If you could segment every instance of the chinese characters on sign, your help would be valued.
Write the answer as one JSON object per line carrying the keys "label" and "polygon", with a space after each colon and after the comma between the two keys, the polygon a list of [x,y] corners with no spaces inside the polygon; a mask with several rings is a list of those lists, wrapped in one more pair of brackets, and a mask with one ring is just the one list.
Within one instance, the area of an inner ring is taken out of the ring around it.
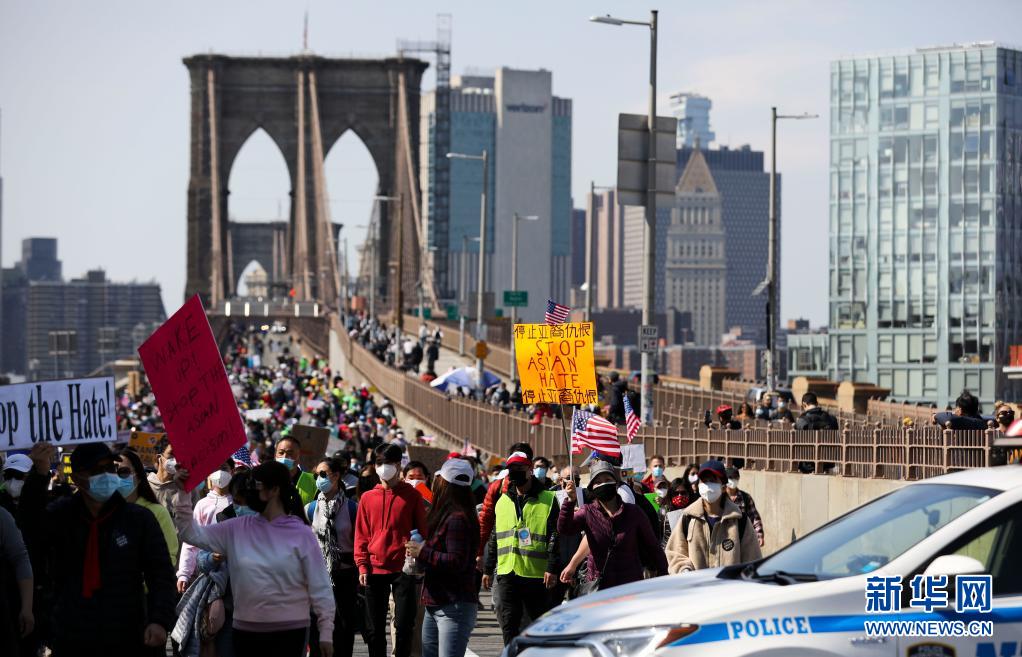
{"label": "chinese characters on sign", "polygon": [[515,354],[522,387],[524,403],[574,404],[578,405],[598,403],[596,384],[593,343],[593,326],[591,322],[556,324],[517,324],[514,328]]}
{"label": "chinese characters on sign", "polygon": [[[955,592],[954,601],[956,613],[988,613],[992,611],[992,575],[960,575],[955,578]],[[901,610],[902,577],[896,576],[890,577],[872,576],[867,579],[865,591],[865,612],[870,613],[880,613],[897,612]],[[915,575],[910,583],[913,598],[909,602],[909,607],[931,613],[938,609],[942,609],[949,604],[948,577],[941,575]]]}

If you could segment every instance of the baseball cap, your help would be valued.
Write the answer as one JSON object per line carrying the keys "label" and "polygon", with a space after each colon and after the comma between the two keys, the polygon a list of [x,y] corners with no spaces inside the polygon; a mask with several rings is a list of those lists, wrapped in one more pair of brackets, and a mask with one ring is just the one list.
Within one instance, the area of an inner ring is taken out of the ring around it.
{"label": "baseball cap", "polygon": [[716,415],[720,415],[726,412],[733,411],[732,407],[727,404],[720,404],[716,409]]}
{"label": "baseball cap", "polygon": [[622,483],[615,467],[606,461],[598,460],[592,463],[589,470],[590,478],[587,487],[592,488],[592,483],[598,475],[606,473],[611,475],[618,484]]}
{"label": "baseball cap", "polygon": [[727,481],[727,474],[724,466],[722,462],[718,460],[709,460],[702,464],[699,470],[699,476],[702,480],[703,475],[707,473],[712,474],[722,483]]}
{"label": "baseball cap", "polygon": [[87,443],[76,447],[72,453],[70,459],[71,471],[74,473],[90,470],[100,462],[105,459],[113,459],[113,455],[109,447],[104,443],[99,442],[97,443]]}
{"label": "baseball cap", "polygon": [[33,464],[30,458],[24,454],[14,454],[7,459],[3,466],[3,471],[12,470],[23,473],[28,473],[31,469]]}
{"label": "baseball cap", "polygon": [[458,458],[452,458],[444,462],[437,474],[439,476],[450,484],[461,486],[469,486],[474,478],[474,472],[472,466],[465,460]]}
{"label": "baseball cap", "polygon": [[518,464],[532,465],[532,461],[524,452],[516,451],[511,454],[506,461],[506,466],[510,467],[511,465]]}

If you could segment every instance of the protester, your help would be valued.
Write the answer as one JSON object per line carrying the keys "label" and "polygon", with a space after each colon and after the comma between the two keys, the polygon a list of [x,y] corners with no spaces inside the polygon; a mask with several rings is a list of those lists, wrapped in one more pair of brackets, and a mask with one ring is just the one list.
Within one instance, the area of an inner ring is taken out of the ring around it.
{"label": "protester", "polygon": [[359,500],[354,539],[354,560],[359,569],[359,582],[366,590],[365,636],[371,657],[386,657],[386,619],[389,599],[392,594],[395,602],[394,618],[396,637],[393,657],[409,657],[417,610],[417,589],[414,576],[403,573],[405,546],[413,529],[428,539],[422,496],[400,478],[400,464],[403,453],[397,445],[383,444],[375,450],[376,470],[380,482],[376,487],[363,493]]}
{"label": "protester", "polygon": [[[495,518],[495,504],[500,495],[507,491],[509,480],[505,477],[495,477],[491,482],[488,488],[479,514],[480,534],[478,561],[480,563],[494,526]],[[509,457],[516,453],[521,453],[532,463],[533,457],[533,451],[531,445],[523,442],[511,444],[508,453]],[[498,473],[503,468],[497,468]]]}
{"label": "protester", "polygon": [[776,409],[771,413],[770,418],[771,421],[782,422],[792,424],[796,422],[787,400],[782,398],[778,400]]}
{"label": "protester", "polygon": [[760,420],[769,421],[773,419],[772,396],[769,392],[762,392],[759,398],[758,404],[755,410],[755,419]]}
{"label": "protester", "polygon": [[1006,433],[1015,421],[1016,417],[1014,408],[1009,404],[999,400],[995,405],[994,417],[997,430],[1001,433]]}
{"label": "protester", "polygon": [[[205,526],[215,523],[217,515],[232,505],[232,499],[228,490],[233,473],[234,461],[229,459],[216,471],[207,477],[209,491],[205,497],[196,504],[193,510],[193,519],[200,525]],[[196,568],[196,561],[199,551],[196,547],[186,543],[182,545],[180,561],[177,572],[177,587],[178,593],[183,593],[197,573]]]}
{"label": "protester", "polygon": [[316,490],[315,478],[309,473],[302,471],[298,461],[301,450],[301,445],[297,438],[290,436],[285,436],[276,442],[275,459],[287,467],[293,484],[301,496],[303,504],[307,504],[315,498]]}
{"label": "protester", "polygon": [[649,459],[647,471],[641,481],[645,491],[650,493],[654,492],[654,480],[663,476],[666,464],[666,460],[662,455],[656,454]]}
{"label": "protester", "polygon": [[[0,508],[0,569],[0,614],[0,653],[16,657],[35,654],[22,651],[23,641],[30,636],[34,628],[33,599],[34,588],[33,573],[28,553],[21,534],[12,515],[5,508]],[[8,573],[14,579],[13,583],[7,580]],[[10,595],[12,587],[18,595]]]}
{"label": "protester", "polygon": [[412,460],[407,463],[402,469],[402,477],[404,481],[413,487],[424,499],[428,506],[433,500],[431,489],[431,478],[429,468],[422,461]]}
{"label": "protester", "polygon": [[[46,508],[31,509],[35,513],[44,514],[42,525],[52,567],[46,575],[54,588],[52,657],[77,656],[144,655],[163,650],[174,619],[174,573],[162,532],[153,514],[140,506],[127,503],[117,491],[119,482],[113,454],[104,443],[88,443],[76,447],[70,457],[71,479],[78,490],[72,495],[58,499]],[[38,475],[48,476],[54,453],[53,444],[40,442],[29,453]]]}
{"label": "protester", "polygon": [[615,468],[607,462],[596,461],[590,469],[590,479],[587,489],[593,499],[576,511],[577,494],[574,483],[570,481],[565,484],[566,500],[559,513],[558,533],[571,535],[585,532],[591,554],[593,568],[589,570],[588,579],[594,590],[602,590],[642,579],[644,566],[656,576],[667,574],[667,562],[658,540],[643,514],[636,506],[622,503],[617,493],[620,479]]}
{"label": "protester", "polygon": [[718,424],[721,429],[729,429],[735,431],[742,429],[742,423],[733,419],[733,410],[731,406],[727,404],[720,404],[715,410]]}
{"label": "protester", "polygon": [[734,418],[744,424],[750,423],[756,420],[756,412],[749,402],[741,402],[738,412]]}
{"label": "protester", "polygon": [[[565,598],[572,599],[578,596],[578,591],[580,580],[584,580],[586,575],[583,562],[588,554],[588,543],[583,551],[580,546],[584,540],[584,533],[578,533],[571,535],[558,535],[559,564],[567,564],[560,574],[556,585],[550,591],[550,608],[560,605]],[[563,491],[568,482],[572,482],[576,489],[581,484],[578,470],[566,465],[561,472],[557,486],[550,490]]]}
{"label": "protester", "polygon": [[816,394],[812,392],[807,392],[801,398],[802,413],[794,425],[795,430],[834,430],[839,429],[837,419],[817,404],[818,400]]}
{"label": "protester", "polygon": [[505,646],[519,633],[523,614],[527,612],[530,618],[537,619],[547,611],[549,600],[547,589],[553,588],[560,572],[557,544],[557,519],[559,510],[554,493],[544,490],[531,472],[532,458],[523,452],[514,452],[507,460],[507,489],[497,497],[494,506],[494,523],[483,576],[483,588],[489,588],[495,571],[499,586],[494,595],[500,599],[498,614]]}
{"label": "protester", "polygon": [[191,495],[183,489],[184,478],[178,470],[177,462],[173,454],[173,447],[165,435],[157,446],[157,467],[156,471],[148,475],[148,482],[159,503],[167,510],[171,517],[180,539],[185,529],[191,524],[193,509]]}
{"label": "protester", "polygon": [[4,463],[2,470],[2,484],[0,484],[0,507],[4,508],[14,516],[17,512],[17,507],[28,475],[32,468],[32,460],[24,454],[11,454]]}
{"label": "protester", "polygon": [[474,565],[479,532],[471,486],[474,475],[473,467],[463,459],[453,458],[445,461],[433,484],[434,501],[427,518],[428,539],[425,543],[413,541],[406,543],[407,553],[417,558],[418,565],[425,573],[422,592],[422,601],[426,613],[422,628],[422,657],[464,657],[478,611],[478,599]]}
{"label": "protester", "polygon": [[735,467],[727,467],[726,472],[727,478],[726,491],[729,499],[734,502],[744,516],[750,519],[761,549],[765,544],[763,521],[751,495],[739,488],[741,474],[739,469]]}
{"label": "protester", "polygon": [[533,459],[533,475],[545,489],[551,489],[552,482],[548,475],[552,466],[550,460],[543,456],[539,456]]}
{"label": "protester", "polygon": [[[336,609],[333,638],[334,654],[339,657],[350,657],[353,651],[355,633],[361,630],[363,611],[358,604],[358,571],[355,566],[354,555],[354,531],[358,506],[355,501],[345,496],[344,487],[341,477],[345,470],[342,460],[335,458],[325,458],[320,460],[315,469],[316,482],[318,493],[316,498],[306,506],[306,512],[318,541],[332,586]],[[318,624],[314,621],[310,630],[310,657],[319,657],[319,637]]]}
{"label": "protester", "polygon": [[666,554],[671,574],[694,570],[738,564],[756,560],[762,556],[751,522],[723,492],[727,477],[724,465],[719,461],[706,461],[699,470],[699,499],[686,508],[667,545]]}
{"label": "protester", "polygon": [[234,607],[232,627],[234,651],[240,657],[251,655],[300,656],[304,654],[310,619],[310,607],[315,613],[320,631],[320,654],[329,657],[333,654],[332,634],[335,611],[334,597],[319,546],[309,526],[299,495],[292,483],[292,476],[285,465],[278,462],[262,463],[251,471],[251,487],[245,495],[246,504],[257,513],[206,526],[192,523],[185,535],[186,542],[223,555],[231,566],[231,583],[234,593]]}
{"label": "protester", "polygon": [[128,447],[118,453],[116,461],[117,474],[120,479],[118,491],[126,501],[146,508],[153,514],[159,525],[166,543],[172,566],[177,566],[180,545],[176,529],[167,509],[159,503],[145,475],[145,471],[140,456]]}
{"label": "protester", "polygon": [[980,400],[967,390],[963,390],[956,400],[954,411],[938,413],[933,416],[933,422],[939,426],[954,430],[983,430],[987,428],[987,422],[980,414]]}

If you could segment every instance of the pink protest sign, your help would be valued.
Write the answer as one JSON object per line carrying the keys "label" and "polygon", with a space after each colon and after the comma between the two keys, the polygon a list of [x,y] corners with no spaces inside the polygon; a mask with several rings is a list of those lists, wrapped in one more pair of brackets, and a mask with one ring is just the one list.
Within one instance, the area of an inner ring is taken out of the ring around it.
{"label": "pink protest sign", "polygon": [[178,465],[190,471],[184,487],[189,492],[215,470],[246,441],[244,428],[219,350],[198,295],[189,300],[139,347],[138,351],[161,413]]}

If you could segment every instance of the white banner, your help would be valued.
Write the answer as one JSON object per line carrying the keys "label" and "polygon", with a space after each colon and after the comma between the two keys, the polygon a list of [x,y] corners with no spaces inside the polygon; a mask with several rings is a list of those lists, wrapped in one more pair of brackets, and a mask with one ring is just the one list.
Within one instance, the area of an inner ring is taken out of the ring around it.
{"label": "white banner", "polygon": [[36,443],[42,441],[69,448],[81,443],[117,440],[115,385],[112,377],[72,379],[0,386],[0,451],[29,449]]}

